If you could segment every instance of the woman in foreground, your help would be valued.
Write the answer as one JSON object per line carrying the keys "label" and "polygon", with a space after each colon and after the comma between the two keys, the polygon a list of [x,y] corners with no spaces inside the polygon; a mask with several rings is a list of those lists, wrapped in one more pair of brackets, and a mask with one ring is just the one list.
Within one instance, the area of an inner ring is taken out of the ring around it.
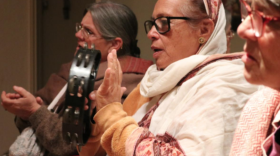
{"label": "woman in foreground", "polygon": [[235,136],[230,156],[249,156],[247,155],[258,156],[267,155],[272,156],[276,156],[280,155],[279,145],[280,141],[279,135],[280,107],[280,46],[280,0],[254,0],[250,1],[240,0],[241,6],[241,12],[244,20],[237,30],[240,37],[246,40],[246,43],[244,47],[245,55],[241,58],[245,64],[244,74],[247,81],[253,84],[261,84],[265,86],[265,88],[254,95],[247,103],[241,116]]}

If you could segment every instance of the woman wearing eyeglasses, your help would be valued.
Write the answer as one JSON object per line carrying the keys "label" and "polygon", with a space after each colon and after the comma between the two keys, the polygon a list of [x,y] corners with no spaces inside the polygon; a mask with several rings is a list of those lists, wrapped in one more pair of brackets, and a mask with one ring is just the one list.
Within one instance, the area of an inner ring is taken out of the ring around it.
{"label": "woman wearing eyeglasses", "polygon": [[230,156],[249,156],[247,155],[257,156],[267,155],[272,156],[280,156],[280,140],[279,136],[280,106],[280,64],[279,60],[280,56],[280,46],[279,42],[280,36],[280,0],[240,0],[241,12],[243,21],[238,29],[238,35],[247,41],[244,47],[245,55],[241,58],[245,64],[244,74],[247,81],[253,84],[265,85],[264,89],[257,92],[248,102],[245,107],[236,130]]}
{"label": "woman wearing eyeglasses", "polygon": [[120,102],[121,94],[124,90],[120,85],[122,78],[121,70],[114,50],[108,56],[108,66],[103,83],[96,92],[93,92],[90,96],[97,108],[97,112],[93,119],[96,123],[93,129],[92,136],[81,152],[80,156],[95,155],[101,145],[109,155],[175,155],[200,156],[225,156],[229,154],[231,143],[238,119],[244,105],[252,93],[256,91],[257,87],[247,83],[242,73],[244,67],[241,58],[242,54],[224,54],[227,49],[225,29],[225,15],[223,6],[220,0],[158,0],[154,8],[151,20],[146,21],[144,25],[148,36],[151,41],[151,47],[156,64],[149,68],[141,82],[134,91],[133,90],[121,106]]}
{"label": "woman wearing eyeglasses", "polygon": [[[141,80],[149,66],[153,64],[153,62],[139,58],[140,50],[137,46],[137,42],[136,38],[138,29],[137,20],[134,14],[127,6],[112,2],[101,2],[99,3],[94,3],[89,6],[88,11],[83,18],[80,24],[76,24],[76,36],[78,40],[77,50],[86,43],[90,47],[93,43],[96,49],[100,50],[102,57],[94,88],[97,89],[103,80],[105,71],[107,67],[107,56],[111,49],[116,49],[117,53],[122,69],[124,80],[122,84],[127,88],[126,92],[122,95],[122,100],[134,89]],[[62,138],[62,117],[57,114],[63,113],[63,104],[65,101],[65,96],[58,97],[59,100],[54,110],[57,110],[56,114],[52,113],[47,109],[46,105],[49,105],[55,98],[58,93],[63,87],[67,83],[70,69],[72,63],[69,63],[62,66],[60,70],[57,74],[52,74],[44,88],[40,89],[35,95],[41,98],[36,101],[34,96],[22,88],[20,87],[13,87],[17,94],[3,92],[1,97],[2,105],[6,110],[16,115],[16,124],[21,133],[27,126],[31,126],[34,129],[38,143],[19,140],[19,142],[10,148],[10,155],[28,155],[32,156],[39,155],[72,155],[77,153],[75,143],[70,144]],[[42,152],[32,149],[26,149],[23,147],[33,147],[31,146],[40,148]],[[36,153],[28,153],[31,151]]]}

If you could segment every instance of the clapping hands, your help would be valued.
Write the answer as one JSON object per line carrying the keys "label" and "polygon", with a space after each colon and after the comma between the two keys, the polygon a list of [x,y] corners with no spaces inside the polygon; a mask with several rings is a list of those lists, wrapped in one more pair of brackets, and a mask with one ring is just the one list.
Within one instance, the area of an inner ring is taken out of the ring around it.
{"label": "clapping hands", "polygon": [[1,95],[1,99],[2,103],[1,104],[4,108],[6,110],[13,114],[17,115],[18,116],[24,120],[28,120],[31,115],[38,110],[43,103],[43,100],[39,97],[35,98],[31,93],[27,91],[23,88],[22,87],[14,86],[13,88],[16,93],[6,93],[4,90]]}

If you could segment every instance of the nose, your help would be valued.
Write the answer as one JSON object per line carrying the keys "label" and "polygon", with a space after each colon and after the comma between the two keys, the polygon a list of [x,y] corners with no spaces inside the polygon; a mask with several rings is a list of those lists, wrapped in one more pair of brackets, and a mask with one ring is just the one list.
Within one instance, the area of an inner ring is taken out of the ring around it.
{"label": "nose", "polygon": [[148,33],[147,36],[149,39],[153,41],[154,40],[159,38],[159,34],[156,29],[154,24]]}
{"label": "nose", "polygon": [[83,40],[84,38],[84,34],[83,36],[82,30],[80,30],[75,33],[75,37],[79,39],[79,40]]}
{"label": "nose", "polygon": [[251,19],[251,17],[249,16],[247,17],[246,17],[244,21],[239,25],[237,32],[238,34],[242,39],[256,41],[257,39],[257,38],[255,34],[255,32],[252,26]]}

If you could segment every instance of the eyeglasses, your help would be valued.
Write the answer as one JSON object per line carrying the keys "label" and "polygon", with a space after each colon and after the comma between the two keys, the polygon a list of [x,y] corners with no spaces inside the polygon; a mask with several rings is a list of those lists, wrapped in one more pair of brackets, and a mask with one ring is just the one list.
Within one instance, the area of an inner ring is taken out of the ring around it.
{"label": "eyeglasses", "polygon": [[262,35],[265,25],[271,21],[280,21],[280,18],[269,16],[264,15],[263,13],[256,10],[254,10],[254,5],[253,8],[251,3],[250,5],[243,0],[240,0],[240,4],[241,6],[240,8],[241,12],[242,22],[249,14],[251,18],[251,23],[253,28],[255,32],[255,36],[258,37],[260,37]]}
{"label": "eyeglasses", "polygon": [[156,30],[159,32],[157,33],[163,34],[168,32],[169,30],[170,32],[170,21],[171,19],[175,19],[190,20],[190,18],[186,17],[160,17],[153,20],[148,20],[144,22],[144,25],[146,33],[148,34],[148,33],[152,28],[154,24],[156,28]]}
{"label": "eyeglasses", "polygon": [[83,34],[85,38],[92,37],[98,38],[98,39],[102,37],[99,37],[95,36],[93,32],[89,29],[85,27],[83,27],[80,23],[76,23],[76,32],[82,31]]}

